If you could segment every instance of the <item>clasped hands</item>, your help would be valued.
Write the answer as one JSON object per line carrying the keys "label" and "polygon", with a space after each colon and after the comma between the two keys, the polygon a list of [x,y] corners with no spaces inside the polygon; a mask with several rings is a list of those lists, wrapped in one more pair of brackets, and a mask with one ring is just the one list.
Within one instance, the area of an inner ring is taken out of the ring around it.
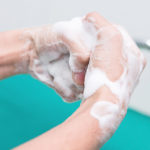
{"label": "clasped hands", "polygon": [[36,78],[40,80],[57,91],[64,100],[70,102],[82,99],[83,103],[81,105],[88,101],[90,102],[85,106],[84,110],[88,109],[92,116],[99,121],[101,131],[102,131],[100,144],[102,145],[111,137],[126,114],[130,97],[135,87],[146,64],[145,58],[141,52],[126,31],[121,26],[115,25],[109,22],[97,13],[88,13],[84,18],[76,18],[70,21],[61,22],[51,25],[47,25],[39,28],[25,29],[24,36],[28,39],[28,43],[32,47],[28,53],[28,66],[26,71]]}

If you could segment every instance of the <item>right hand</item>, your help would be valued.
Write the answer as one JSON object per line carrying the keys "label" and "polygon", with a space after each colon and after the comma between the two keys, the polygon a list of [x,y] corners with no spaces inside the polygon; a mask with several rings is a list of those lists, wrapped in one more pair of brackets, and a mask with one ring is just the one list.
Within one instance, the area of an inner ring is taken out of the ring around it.
{"label": "right hand", "polygon": [[122,120],[125,116],[127,110],[130,97],[134,89],[137,84],[141,74],[146,64],[146,61],[143,54],[139,49],[125,30],[121,27],[110,23],[97,13],[90,13],[86,18],[93,18],[88,20],[89,22],[94,24],[97,31],[98,32],[97,37],[98,39],[97,44],[94,50],[91,54],[90,59],[85,78],[85,82],[84,97],[87,100],[83,102],[83,106],[85,102],[85,104],[89,110],[92,116],[98,120],[100,128],[101,134],[99,138],[100,140],[100,145],[103,145],[112,135],[116,130]]}
{"label": "right hand", "polygon": [[34,47],[30,54],[29,73],[36,78],[45,83],[49,86],[55,89],[61,96],[64,100],[69,101],[73,101],[78,100],[82,98],[84,79],[85,73],[89,60],[90,52],[94,45],[91,43],[91,39],[95,36],[95,32],[91,29],[95,28],[89,24],[85,18],[76,18],[70,21],[60,22],[53,25],[49,25],[38,28],[31,29],[26,32],[29,36],[31,40],[34,44]]}

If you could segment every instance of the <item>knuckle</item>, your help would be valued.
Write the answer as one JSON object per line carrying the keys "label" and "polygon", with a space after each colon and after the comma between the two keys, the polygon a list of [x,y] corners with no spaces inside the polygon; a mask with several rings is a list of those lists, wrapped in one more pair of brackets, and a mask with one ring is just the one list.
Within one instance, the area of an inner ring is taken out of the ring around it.
{"label": "knuckle", "polygon": [[81,63],[85,63],[89,60],[90,56],[90,53],[88,52],[83,52],[85,51],[79,53],[77,54],[73,54],[75,55],[71,56],[75,58],[72,60],[76,61],[79,61]]}
{"label": "knuckle", "polygon": [[104,19],[103,18],[102,15],[101,17],[99,13],[95,12],[90,12],[92,13],[88,13],[85,17],[85,20],[91,23],[95,23],[94,24],[99,21]]}
{"label": "knuckle", "polygon": [[100,16],[98,12],[91,12],[86,15],[87,18],[92,17],[99,17]]}
{"label": "knuckle", "polygon": [[89,57],[89,55],[85,55],[84,53],[80,56],[82,57],[79,57],[80,62],[84,64],[87,64],[89,60],[90,55]]}

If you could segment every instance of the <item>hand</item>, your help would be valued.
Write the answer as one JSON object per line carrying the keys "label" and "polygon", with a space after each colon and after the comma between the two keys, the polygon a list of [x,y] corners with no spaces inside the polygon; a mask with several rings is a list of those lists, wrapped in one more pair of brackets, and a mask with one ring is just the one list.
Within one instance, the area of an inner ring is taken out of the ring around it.
{"label": "hand", "polygon": [[30,149],[38,149],[39,147],[44,149],[67,150],[65,149],[74,150],[97,150],[110,138],[117,128],[121,121],[124,117],[126,113],[130,96],[134,88],[137,83],[141,73],[146,63],[144,56],[136,46],[125,30],[118,26],[112,24],[107,21],[97,13],[89,13],[84,19],[89,23],[87,24],[95,27],[94,31],[96,36],[95,47],[90,55],[90,59],[85,78],[84,101],[74,114],[69,117],[65,122],[40,136],[17,148],[17,149],[21,150]]}
{"label": "hand", "polygon": [[30,59],[29,70],[28,72],[36,78],[40,80],[56,90],[65,100],[69,101],[78,100],[82,98],[84,78],[85,73],[87,65],[88,65],[89,57],[91,51],[94,47],[95,37],[95,30],[93,26],[86,21],[85,17],[81,18],[76,18],[70,21],[63,22],[59,22],[53,25],[50,25],[38,28],[34,28],[26,31],[25,34],[30,37],[30,41],[34,43],[35,48],[31,51],[30,55]]}
{"label": "hand", "polygon": [[115,131],[125,115],[127,110],[130,97],[134,89],[137,84],[141,74],[146,64],[145,58],[139,49],[125,30],[121,26],[111,24],[98,14],[96,13],[92,13],[87,16],[87,20],[94,25],[97,32],[97,43],[94,51],[92,51],[88,68],[86,73],[85,80],[84,98],[86,99],[86,104],[90,110],[90,114],[99,121],[99,125],[101,133],[99,137],[100,141],[100,145],[103,145],[112,135]]}

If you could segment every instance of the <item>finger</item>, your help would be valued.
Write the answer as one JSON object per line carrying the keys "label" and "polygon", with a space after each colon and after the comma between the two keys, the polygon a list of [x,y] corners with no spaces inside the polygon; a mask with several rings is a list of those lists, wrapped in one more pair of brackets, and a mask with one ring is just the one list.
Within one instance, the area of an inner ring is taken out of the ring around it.
{"label": "finger", "polygon": [[72,76],[76,84],[81,85],[83,85],[84,81],[84,77],[85,71],[87,67],[89,60],[90,52],[90,50],[91,52],[90,47],[87,46],[83,39],[84,38],[78,37],[76,38],[78,39],[68,39],[68,38],[64,36],[62,37],[63,41],[63,42],[67,43],[67,46],[68,44],[70,54],[69,59],[69,65],[72,72]]}
{"label": "finger", "polygon": [[[73,78],[75,82],[79,85],[83,85],[84,83],[85,73],[85,69],[87,66],[88,65],[90,52],[89,53],[88,46],[86,49],[86,46],[80,43],[79,45],[71,41],[70,46],[72,48],[71,52],[72,50],[71,56],[69,62],[71,63],[69,63],[73,72],[72,73]],[[93,28],[93,27],[97,30],[99,30],[101,27],[110,25],[104,18],[96,13],[88,13],[83,19],[83,23],[86,30],[88,30],[88,32],[94,32],[90,30],[94,29]],[[92,36],[95,36],[95,33],[93,33]],[[92,50],[91,48],[90,51]],[[94,43],[95,45],[95,42]]]}
{"label": "finger", "polygon": [[[90,62],[91,60],[91,66],[103,70],[111,80],[117,80],[120,76],[122,72],[122,66],[120,61],[122,58],[122,38],[119,31],[114,27],[113,27],[111,23],[110,23],[104,18],[97,13],[95,12],[93,13],[89,13],[85,18],[88,22],[93,23],[97,31],[97,43],[95,48],[92,52]],[[112,73],[113,71],[113,75]]]}
{"label": "finger", "polygon": [[122,55],[122,38],[119,31],[114,28],[111,24],[102,17],[96,13],[92,14],[90,14],[88,20],[93,23],[94,23],[98,31],[97,38],[97,43],[95,48],[92,52],[90,58],[90,63],[88,67],[85,79],[85,84],[84,97],[86,98],[94,94],[94,92],[104,85],[105,80],[111,81],[115,81],[119,79],[123,71],[122,63],[121,61],[123,56]]}
{"label": "finger", "polygon": [[[82,31],[80,31],[86,35],[81,35],[77,40],[79,41],[72,41],[68,43],[70,48],[71,48],[71,56],[69,62],[70,62],[70,66],[73,72],[82,72],[86,67],[89,61],[90,52],[95,48],[95,43],[99,35],[97,35],[97,31],[103,27],[110,26],[111,24],[105,19],[97,13],[95,12],[94,12],[86,15],[82,20],[82,27],[84,28],[83,30],[88,34],[86,34]],[[88,43],[84,41],[87,40],[88,42]]]}
{"label": "finger", "polygon": [[90,52],[86,46],[80,43],[81,44],[79,44],[72,42],[70,43],[69,43],[71,50],[70,54],[69,63],[70,67],[73,72],[81,72],[85,71],[86,68],[89,61]]}
{"label": "finger", "polygon": [[124,41],[128,41],[128,42],[123,44],[128,45],[125,47],[127,48],[123,50],[127,53],[131,53],[132,52],[138,59],[139,57],[139,62],[141,63],[140,67],[142,64],[141,70],[142,72],[145,67],[147,63],[145,58],[142,52],[136,44],[129,34],[124,28],[119,25],[114,25],[120,32],[122,34],[123,38]]}
{"label": "finger", "polygon": [[85,76],[85,72],[74,73],[73,71],[72,76],[73,80],[79,85],[83,85],[84,83]]}
{"label": "finger", "polygon": [[92,13],[88,13],[85,17],[84,20],[90,22],[88,23],[92,23],[97,30],[98,30],[103,27],[109,26],[112,24],[108,22],[104,17],[100,15],[96,12],[90,12]]}
{"label": "finger", "polygon": [[72,73],[73,80],[74,80],[77,85],[83,85],[84,83],[85,70],[86,70],[89,60],[90,52],[88,51],[88,47],[86,50],[85,46],[84,46],[80,43],[78,46],[76,43],[72,42],[70,44],[71,50],[69,60],[69,65],[71,69]]}

